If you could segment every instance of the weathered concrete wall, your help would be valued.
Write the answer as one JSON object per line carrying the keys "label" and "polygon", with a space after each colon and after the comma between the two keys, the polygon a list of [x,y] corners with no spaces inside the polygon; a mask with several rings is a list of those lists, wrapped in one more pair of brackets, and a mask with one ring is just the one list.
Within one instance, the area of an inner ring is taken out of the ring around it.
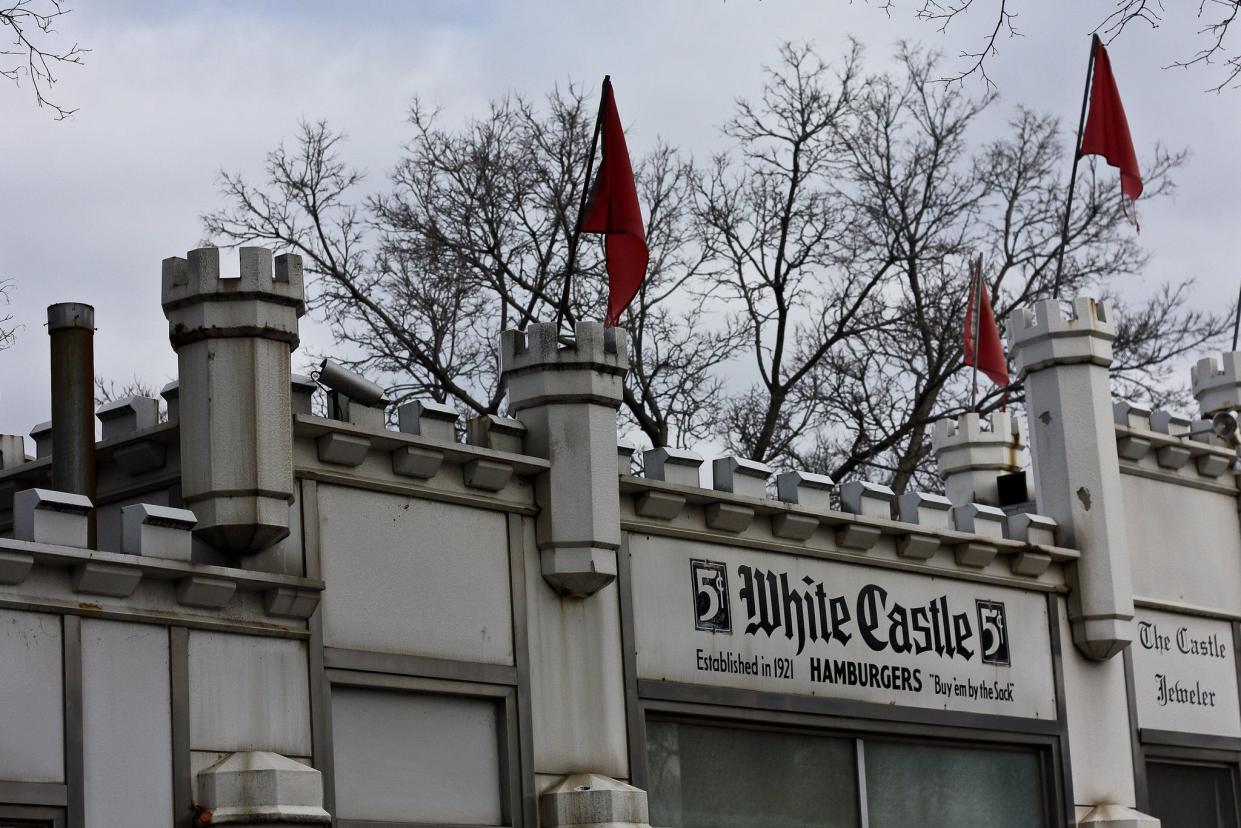
{"label": "weathered concrete wall", "polygon": [[324,643],[329,646],[497,664],[514,664],[507,540],[503,513],[340,486],[319,486],[319,512],[323,578],[330,586],[323,599]]}
{"label": "weathered concrete wall", "polygon": [[1144,598],[1186,604],[1241,616],[1241,523],[1238,519],[1237,496],[1125,474],[1122,478],[1122,488],[1129,516],[1128,535],[1133,562],[1134,595]]}
{"label": "weathered concrete wall", "polygon": [[85,796],[90,805],[87,811],[88,828],[111,828],[122,825],[137,828],[160,828],[167,825],[172,809],[172,742],[168,631],[161,626],[86,619],[82,623],[83,726]]}
{"label": "weathered concrete wall", "polygon": [[189,635],[190,741],[193,750],[225,752],[255,750],[266,750],[290,756],[310,756],[311,745],[306,642],[283,639],[192,630]]}
{"label": "weathered concrete wall", "polygon": [[62,631],[60,618],[53,614],[0,610],[0,700],[0,778],[33,782],[64,782],[64,755]]}

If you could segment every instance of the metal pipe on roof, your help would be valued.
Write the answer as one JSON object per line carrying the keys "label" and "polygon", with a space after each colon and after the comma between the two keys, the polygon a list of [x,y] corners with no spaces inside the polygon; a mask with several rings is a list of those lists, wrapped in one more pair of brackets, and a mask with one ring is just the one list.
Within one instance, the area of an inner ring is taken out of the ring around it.
{"label": "metal pipe on roof", "polygon": [[[56,490],[84,495],[94,502],[96,495],[96,469],[94,411],[94,374],[93,359],[94,307],[83,303],[66,302],[50,305],[48,309],[48,332],[50,336],[52,432],[52,485]],[[90,515],[88,543],[92,549],[97,545],[94,512]]]}

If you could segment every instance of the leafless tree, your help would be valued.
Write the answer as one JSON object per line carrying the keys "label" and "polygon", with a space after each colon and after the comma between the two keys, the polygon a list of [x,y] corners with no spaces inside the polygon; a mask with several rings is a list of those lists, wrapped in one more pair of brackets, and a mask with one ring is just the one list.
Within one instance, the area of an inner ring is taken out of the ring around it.
{"label": "leafless tree", "polygon": [[[1052,295],[1065,199],[1066,149],[1055,119],[1018,109],[1007,138],[975,148],[968,142],[971,124],[995,100],[989,92],[973,97],[958,86],[938,84],[938,58],[904,45],[898,52],[900,70],[858,80],[855,49],[834,74],[804,49],[786,49],[759,102],[739,102],[735,146],[717,163],[700,194],[700,207],[712,231],[704,236],[724,296],[733,299],[749,341],[746,357],[757,367],[758,381],[728,397],[722,440],[750,458],[841,475],[868,474],[902,489],[928,470],[930,423],[971,409],[971,386],[961,361],[968,261],[981,252],[998,317],[1003,320],[1017,307]],[[1189,311],[1186,288],[1168,288],[1126,317],[1118,347],[1117,384],[1131,394],[1163,400],[1178,356],[1216,340],[1227,326],[1225,315]],[[1078,199],[1069,227],[1062,285],[1066,293],[1105,292],[1114,279],[1139,271],[1146,264],[1111,173],[1099,175],[1089,165],[1079,174]],[[1170,174],[1184,158],[1158,149],[1143,167],[1150,199],[1171,192]],[[1002,405],[1004,394],[984,389],[978,408],[986,411]],[[816,134],[809,128],[830,120],[830,128]],[[1020,387],[1008,396],[1020,402]]]}
{"label": "leafless tree", "polygon": [[95,385],[94,400],[97,407],[136,396],[147,397],[156,397],[155,389],[135,375],[130,381],[119,384],[114,380],[96,376]]}
{"label": "leafless tree", "polygon": [[76,43],[59,42],[57,26],[63,17],[72,11],[60,0],[10,0],[0,4],[0,26],[7,28],[10,41],[8,47],[0,50],[0,74],[19,86],[24,78],[30,85],[38,105],[50,109],[58,121],[73,115],[76,109],[66,109],[50,97],[52,87],[57,83],[59,68],[66,65],[81,65],[87,51]]}
{"label": "leafless tree", "polygon": [[[364,177],[339,159],[340,136],[323,123],[303,124],[296,151],[281,147],[268,155],[266,184],[254,187],[239,175],[222,174],[222,189],[231,206],[203,218],[208,235],[232,243],[264,241],[300,251],[316,284],[311,306],[328,319],[338,343],[350,349],[349,366],[382,377],[396,398],[429,397],[460,402],[470,414],[499,412],[503,401],[495,349],[498,331],[553,318],[565,276],[567,240],[575,222],[594,116],[583,92],[572,88],[548,95],[543,111],[517,95],[494,103],[485,116],[454,132],[438,125],[438,113],[415,101],[408,118],[414,134],[383,193],[358,193]],[[691,248],[692,218],[686,208],[693,168],[672,149],[661,145],[636,166],[640,195],[647,208],[651,261],[647,281],[628,318],[633,344],[631,382],[626,391],[626,414],[655,441],[691,441],[707,434],[707,409],[719,381],[710,371],[729,356],[728,337],[700,326],[702,310],[669,302],[694,279],[698,263]],[[598,246],[586,244],[579,253],[569,309],[570,322],[598,306],[604,285]]]}
{"label": "leafless tree", "polygon": [[[651,444],[721,444],[754,460],[894,483],[927,485],[929,424],[971,408],[970,374],[961,365],[968,262],[980,253],[1000,323],[1019,306],[1051,295],[1060,246],[1068,150],[1056,119],[1019,108],[1004,139],[978,144],[973,124],[996,98],[940,82],[936,56],[902,46],[896,71],[865,75],[858,45],[830,66],[809,47],[785,45],[757,101],[740,100],[723,130],[731,145],[699,165],[662,143],[635,164],[652,257],[647,282],[623,321],[634,343],[622,414]],[[342,159],[342,137],[323,123],[304,125],[295,147],[271,152],[262,184],[223,173],[224,208],[203,218],[208,236],[227,243],[264,242],[302,252],[313,286],[312,308],[327,320],[353,366],[381,379],[398,398],[426,396],[453,401],[472,414],[502,410],[495,349],[497,330],[555,318],[590,135],[593,102],[573,88],[554,92],[538,104],[516,95],[494,103],[485,115],[451,130],[419,102],[410,111],[412,139],[382,189],[367,194],[362,176]],[[1184,354],[1214,342],[1227,326],[1224,315],[1189,310],[1189,288],[1172,285],[1135,308],[1123,302],[1116,375],[1118,389],[1158,400],[1176,396],[1169,370]],[[1064,256],[1063,292],[1104,294],[1147,263],[1120,200],[1114,171],[1083,166]],[[604,290],[600,245],[592,239],[581,249],[571,291],[572,318],[598,317]],[[1145,199],[1165,196],[1183,156],[1157,149],[1144,163]],[[1002,395],[984,384],[976,407],[986,412],[1001,405]]]}
{"label": "leafless tree", "polygon": [[[0,315],[0,352],[12,346],[15,341],[17,331],[19,326],[13,323],[13,314],[5,312]],[[0,279],[0,304],[8,306],[11,300],[9,294],[13,287],[13,281],[9,279]]]}
{"label": "leafless tree", "polygon": [[[981,77],[989,88],[994,85],[987,71],[987,61],[998,54],[1001,39],[1022,36],[1017,21],[1022,0],[916,0],[912,7],[915,19],[934,25],[941,34],[964,17],[979,15],[984,22],[984,33],[975,48],[962,48],[958,56],[961,62],[957,68],[940,78],[947,81],[960,81],[974,75]],[[1174,14],[1194,14],[1199,22],[1200,47],[1185,57],[1164,68],[1187,68],[1199,66],[1223,66],[1217,81],[1208,90],[1218,92],[1236,86],[1241,78],[1241,55],[1227,39],[1232,26],[1241,12],[1241,0],[1200,0],[1173,3]],[[1092,30],[1109,39],[1119,36],[1129,25],[1144,25],[1157,29],[1169,13],[1163,0],[1114,0],[1110,10]],[[897,7],[897,0],[875,0],[876,4],[890,14]]]}

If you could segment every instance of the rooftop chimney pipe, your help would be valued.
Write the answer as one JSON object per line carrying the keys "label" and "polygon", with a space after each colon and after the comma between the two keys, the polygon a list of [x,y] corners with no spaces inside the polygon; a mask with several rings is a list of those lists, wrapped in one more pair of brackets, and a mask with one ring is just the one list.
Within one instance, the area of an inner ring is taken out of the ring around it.
{"label": "rooftop chimney pipe", "polygon": [[[48,332],[50,337],[52,432],[52,486],[57,490],[84,495],[94,501],[96,494],[96,466],[94,420],[94,381],[93,358],[94,307],[88,304],[67,302],[48,306]],[[92,549],[96,546],[95,516],[90,514],[88,543]]]}

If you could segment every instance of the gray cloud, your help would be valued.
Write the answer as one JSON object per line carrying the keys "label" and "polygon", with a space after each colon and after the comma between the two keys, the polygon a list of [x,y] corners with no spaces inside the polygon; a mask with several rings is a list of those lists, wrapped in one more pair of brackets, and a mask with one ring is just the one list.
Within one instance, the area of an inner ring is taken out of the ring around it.
{"label": "gray cloud", "polygon": [[[0,138],[5,173],[0,211],[0,274],[17,281],[11,310],[24,326],[16,346],[0,355],[0,432],[23,433],[48,415],[46,304],[67,300],[92,302],[98,310],[97,370],[122,382],[135,375],[157,385],[176,373],[158,295],[159,260],[197,245],[201,234],[197,216],[219,204],[213,180],[220,167],[258,175],[264,152],[292,133],[299,118],[326,118],[350,135],[347,153],[378,187],[406,137],[404,113],[413,95],[443,104],[450,121],[481,112],[487,100],[513,90],[536,95],[569,80],[593,87],[611,72],[635,153],[659,137],[703,155],[720,146],[718,128],[738,95],[754,95],[780,40],[810,39],[829,55],[852,33],[867,43],[871,62],[881,64],[899,38],[921,39],[952,54],[978,37],[982,21],[972,21],[942,37],[898,8],[890,19],[874,6],[840,0],[598,3],[596,2],[379,4],[299,3],[173,5],[135,2],[80,5],[62,29],[93,50],[84,68],[66,70],[56,92],[80,113],[62,124],[32,106],[26,91],[0,87],[6,122]],[[1156,32],[1133,29],[1113,47],[1113,59],[1139,151],[1159,141],[1194,151],[1175,201],[1144,207],[1142,240],[1155,255],[1149,272],[1131,286],[1140,295],[1161,280],[1198,276],[1204,308],[1232,300],[1237,279],[1217,240],[1230,237],[1238,221],[1234,143],[1241,114],[1236,97],[1202,94],[1208,76],[1160,69],[1192,48],[1193,21],[1170,21]],[[997,133],[1017,102],[1059,114],[1071,128],[1077,122],[1089,30],[1109,4],[1029,1],[1019,21],[1025,37],[1004,42],[990,69],[1004,96],[984,128]],[[308,349],[331,348],[322,325],[303,326]]]}

